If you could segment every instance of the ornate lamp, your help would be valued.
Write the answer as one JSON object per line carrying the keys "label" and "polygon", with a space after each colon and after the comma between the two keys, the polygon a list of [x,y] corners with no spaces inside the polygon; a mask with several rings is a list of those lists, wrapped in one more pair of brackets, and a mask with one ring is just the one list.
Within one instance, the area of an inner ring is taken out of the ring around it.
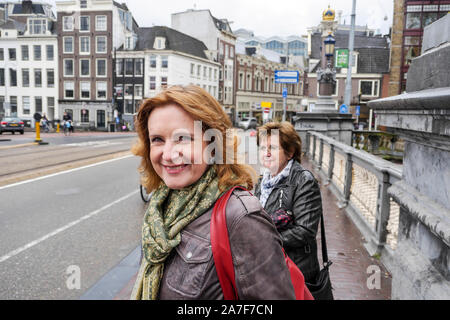
{"label": "ornate lamp", "polygon": [[336,42],[333,36],[330,34],[324,39],[325,51],[325,56],[328,58],[332,57],[334,54],[335,44]]}

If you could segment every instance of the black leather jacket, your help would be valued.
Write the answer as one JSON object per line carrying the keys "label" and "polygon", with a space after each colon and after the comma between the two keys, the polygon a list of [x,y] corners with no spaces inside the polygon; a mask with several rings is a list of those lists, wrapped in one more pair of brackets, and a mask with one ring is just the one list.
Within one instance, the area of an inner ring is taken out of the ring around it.
{"label": "black leather jacket", "polygon": [[[277,211],[283,210],[292,215],[292,222],[286,228],[278,229],[282,239],[284,248],[289,257],[293,260],[302,272],[305,277],[305,282],[313,282],[317,274],[320,270],[317,254],[317,249],[316,236],[322,212],[322,204],[320,190],[318,183],[310,171],[303,168],[300,163],[294,160],[289,176],[278,183],[272,191],[265,205],[265,210],[269,215],[274,216]],[[260,197],[261,193],[261,178],[255,188],[255,196]]]}

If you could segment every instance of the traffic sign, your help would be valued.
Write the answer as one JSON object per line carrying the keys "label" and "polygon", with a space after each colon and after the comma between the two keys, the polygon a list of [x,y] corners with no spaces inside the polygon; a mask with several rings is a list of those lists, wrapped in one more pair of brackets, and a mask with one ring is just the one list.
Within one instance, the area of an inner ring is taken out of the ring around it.
{"label": "traffic sign", "polygon": [[299,81],[299,71],[278,70],[277,70],[275,72],[275,83],[298,83]]}
{"label": "traffic sign", "polygon": [[340,106],[339,111],[339,112],[345,114],[343,113],[348,113],[348,107],[344,104]]}
{"label": "traffic sign", "polygon": [[287,88],[283,88],[282,94],[283,98],[287,98],[288,94]]}
{"label": "traffic sign", "polygon": [[356,115],[359,116],[360,116],[360,106],[356,106]]}
{"label": "traffic sign", "polygon": [[272,104],[271,102],[267,102],[263,101],[262,103],[261,101],[261,107],[264,108],[270,108],[268,109],[272,108]]}

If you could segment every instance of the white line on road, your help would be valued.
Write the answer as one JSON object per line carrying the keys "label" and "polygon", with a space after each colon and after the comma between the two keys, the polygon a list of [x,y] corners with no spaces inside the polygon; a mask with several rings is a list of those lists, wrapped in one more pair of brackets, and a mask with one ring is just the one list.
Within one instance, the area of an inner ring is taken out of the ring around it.
{"label": "white line on road", "polygon": [[0,263],[1,263],[11,258],[32,247],[60,233],[92,217],[113,206],[123,201],[139,192],[139,190],[136,190],[122,197],[117,200],[94,211],[52,232],[17,249],[12,251],[5,255],[0,258]]}
{"label": "white line on road", "polygon": [[76,168],[44,176],[24,181],[0,187],[0,191],[1,190],[17,186],[24,184],[33,182],[53,177],[64,174],[73,172],[84,169],[101,165],[115,161],[121,160],[135,156],[133,155],[128,155],[123,157],[108,160],[81,167]]}

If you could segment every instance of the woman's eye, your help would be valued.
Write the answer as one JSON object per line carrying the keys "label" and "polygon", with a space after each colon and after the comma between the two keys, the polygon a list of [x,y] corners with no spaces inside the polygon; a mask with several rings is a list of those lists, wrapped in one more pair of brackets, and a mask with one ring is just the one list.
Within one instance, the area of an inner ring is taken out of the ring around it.
{"label": "woman's eye", "polygon": [[192,138],[189,136],[179,136],[178,138],[178,142],[188,142],[192,141]]}
{"label": "woman's eye", "polygon": [[153,143],[157,143],[162,142],[162,139],[158,137],[154,137],[150,139],[150,142]]}

